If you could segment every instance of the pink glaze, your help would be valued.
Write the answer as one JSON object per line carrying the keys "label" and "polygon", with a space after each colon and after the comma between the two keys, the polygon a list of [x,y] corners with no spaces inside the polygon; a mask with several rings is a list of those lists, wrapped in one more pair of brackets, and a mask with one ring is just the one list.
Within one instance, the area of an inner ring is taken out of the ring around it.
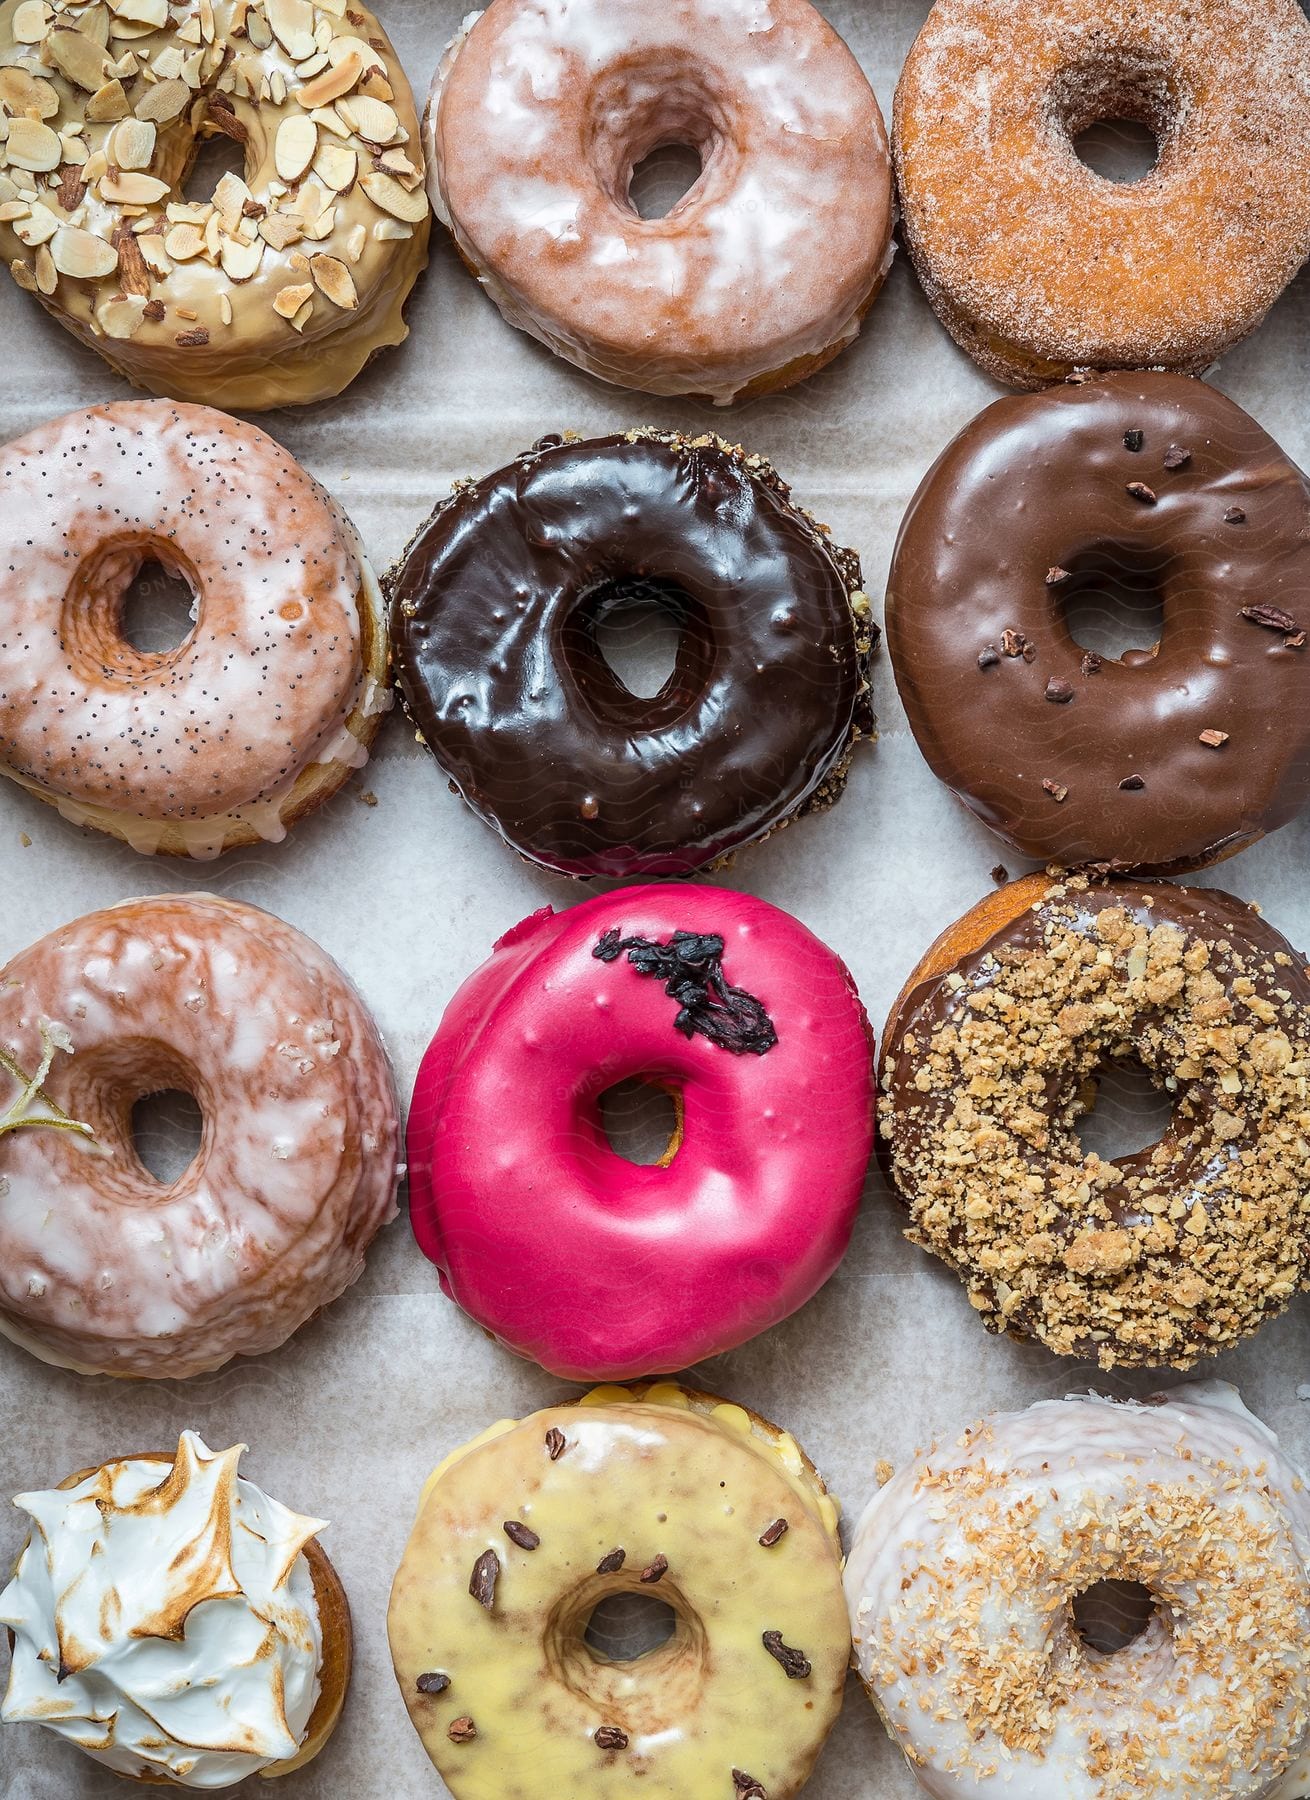
{"label": "pink glaze", "polygon": [[[872,1033],[850,976],[838,958],[794,918],[756,898],[716,888],[672,884],[638,887],[586,902],[559,915],[544,908],[507,933],[451,1002],[419,1071],[408,1128],[412,1220],[419,1245],[440,1270],[443,1290],[508,1346],[564,1378],[618,1380],[677,1370],[744,1342],[793,1313],[833,1272],[847,1246],[873,1141]],[[604,933],[666,942],[679,930],[723,938],[722,977],[764,1004],[778,1041],[762,1055],[729,1051],[700,1033],[688,1038],[675,1029],[678,1007],[659,978],[642,974],[624,956],[606,964],[591,954]],[[668,1167],[633,1165],[609,1147],[597,1103],[606,1089],[636,1076],[665,1084],[681,1093],[684,1138]]]}

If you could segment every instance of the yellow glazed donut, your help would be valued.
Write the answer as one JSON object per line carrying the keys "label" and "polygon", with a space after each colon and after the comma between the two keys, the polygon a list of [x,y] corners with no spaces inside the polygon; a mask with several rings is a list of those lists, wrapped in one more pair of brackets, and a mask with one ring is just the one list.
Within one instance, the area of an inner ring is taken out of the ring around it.
{"label": "yellow glazed donut", "polygon": [[[376,350],[404,339],[403,305],[426,259],[428,218],[418,126],[409,87],[377,18],[351,0],[107,0],[4,0],[0,5],[0,251],[16,282],[133,383],[157,393],[249,411],[328,398],[344,389]],[[244,177],[224,174],[210,199],[187,199],[183,190],[200,142],[221,133],[245,151]]]}
{"label": "yellow glazed donut", "polygon": [[[69,414],[0,449],[0,486],[8,509],[0,529],[0,770],[73,821],[119,836],[137,850],[208,858],[234,846],[283,839],[290,824],[330,796],[364,761],[390,697],[381,593],[345,514],[288,454],[260,430],[207,408],[138,399]],[[139,567],[150,560],[184,578],[195,596],[192,630],[175,649],[146,653],[122,635],[123,599]]]}
{"label": "yellow glazed donut", "polygon": [[[456,1800],[552,1800],[556,1796],[618,1800],[639,1792],[650,1800],[787,1800],[803,1784],[839,1709],[850,1647],[840,1576],[836,1505],[791,1437],[742,1408],[668,1383],[594,1390],[580,1402],[496,1425],[442,1463],[429,1482],[392,1592],[389,1627],[397,1680],[424,1745]],[[651,1595],[673,1610],[673,1636],[634,1660],[612,1660],[588,1645],[586,1627],[599,1602],[615,1595]]]}
{"label": "yellow glazed donut", "polygon": [[[1256,326],[1310,253],[1310,22],[1295,0],[936,0],[907,60],[896,94],[894,140],[905,239],[931,304],[955,339],[991,376],[1034,389],[1080,368],[1167,368],[1196,374]],[[1126,119],[1145,123],[1158,141],[1158,161],[1146,178],[1129,183],[1107,180],[1080,161],[1073,140],[1097,122]]]}

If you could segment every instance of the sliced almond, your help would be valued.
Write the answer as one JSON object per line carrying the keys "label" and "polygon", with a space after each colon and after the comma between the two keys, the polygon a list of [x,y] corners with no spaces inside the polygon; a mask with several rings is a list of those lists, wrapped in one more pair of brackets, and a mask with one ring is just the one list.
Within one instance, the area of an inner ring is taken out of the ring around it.
{"label": "sliced almond", "polygon": [[219,300],[220,321],[226,326],[231,326],[233,319],[233,311],[230,298],[226,292],[220,292]]}
{"label": "sliced almond", "polygon": [[155,275],[162,278],[167,276],[171,271],[171,260],[168,256],[163,238],[153,233],[148,233],[136,240],[141,255],[148,269]]}
{"label": "sliced almond", "polygon": [[280,251],[289,247],[300,239],[303,234],[303,228],[299,220],[280,213],[271,213],[259,221],[258,228],[261,238],[274,249]]}
{"label": "sliced almond", "polygon": [[32,209],[31,204],[24,200],[13,199],[0,202],[0,224],[12,224],[17,221],[26,219],[30,216]]}
{"label": "sliced almond", "polygon": [[54,293],[58,283],[58,272],[55,266],[49,245],[41,245],[36,252],[35,263],[35,275],[37,290],[48,297]]}
{"label": "sliced almond", "polygon": [[96,310],[95,317],[105,335],[112,339],[123,340],[131,338],[140,327],[143,321],[146,302],[142,297],[115,297],[101,304]]}
{"label": "sliced almond", "polygon": [[88,159],[90,153],[88,147],[83,140],[66,132],[60,132],[61,148],[61,164],[71,168],[80,168]]}
{"label": "sliced almond", "polygon": [[214,189],[213,204],[220,218],[224,230],[233,236],[238,234],[246,205],[254,200],[251,191],[243,179],[232,172],[225,172]]}
{"label": "sliced almond", "polygon": [[24,115],[42,120],[55,117],[61,108],[59,96],[53,85],[47,81],[32,76],[27,70],[14,66],[0,68],[0,102],[11,116]]}
{"label": "sliced almond", "polygon": [[122,80],[116,78],[109,81],[93,95],[86,108],[86,119],[96,122],[109,122],[125,118],[130,110]]}
{"label": "sliced almond", "polygon": [[30,266],[21,259],[14,259],[9,266],[10,274],[19,287],[28,292],[38,292],[37,282]]}
{"label": "sliced almond", "polygon": [[409,223],[419,223],[428,217],[428,202],[424,190],[409,192],[392,176],[371,170],[360,177],[360,185],[375,205],[392,216]]}
{"label": "sliced almond", "polygon": [[314,108],[309,115],[319,127],[343,141],[351,136],[351,128],[346,125],[336,108]]}
{"label": "sliced almond", "polygon": [[123,293],[146,299],[150,296],[152,284],[150,274],[140,240],[131,231],[123,231],[116,234],[115,240],[119,251],[119,280]]}
{"label": "sliced almond", "polygon": [[355,310],[358,305],[358,297],[354,282],[349,270],[341,260],[326,254],[317,254],[311,258],[311,270],[315,284],[335,306],[343,310]]}
{"label": "sliced almond", "polygon": [[315,156],[318,140],[318,129],[306,114],[293,114],[283,120],[279,126],[275,143],[275,164],[278,174],[284,181],[293,182],[300,180],[308,170]]}
{"label": "sliced almond", "polygon": [[39,205],[31,207],[27,218],[15,224],[14,231],[19,240],[31,249],[50,240],[60,228],[62,221],[46,207]]}
{"label": "sliced almond", "polygon": [[167,0],[110,0],[111,9],[118,19],[157,29],[168,23]]}
{"label": "sliced almond", "polygon": [[118,267],[119,257],[116,247],[90,232],[77,227],[65,225],[56,233],[49,248],[56,270],[72,279],[83,280],[99,279],[112,273]]}
{"label": "sliced almond", "polygon": [[11,29],[14,38],[18,43],[39,44],[45,36],[51,19],[50,8],[41,0],[23,0],[12,16]]}
{"label": "sliced almond", "polygon": [[338,103],[337,111],[352,131],[374,144],[386,145],[392,142],[400,130],[399,119],[395,109],[386,103],[358,93]]}
{"label": "sliced almond", "polygon": [[251,279],[258,270],[265,246],[263,241],[257,237],[253,244],[246,244],[225,235],[221,242],[220,261],[224,272],[232,281],[241,282]]}
{"label": "sliced almond", "polygon": [[306,0],[266,0],[266,11],[268,22],[274,34],[293,61],[303,61],[315,52],[313,6]]}
{"label": "sliced almond", "polygon": [[327,52],[329,61],[334,67],[352,57],[359,57],[366,69],[375,69],[385,74],[386,65],[380,53],[364,39],[353,35],[333,36],[328,45]]}
{"label": "sliced almond", "polygon": [[184,62],[184,53],[175,43],[159,51],[152,60],[151,69],[156,78],[161,81],[182,77]]}
{"label": "sliced almond", "polygon": [[6,150],[10,165],[36,172],[46,172],[58,167],[61,157],[61,144],[57,133],[39,121],[23,117],[10,119]]}
{"label": "sliced almond", "polygon": [[284,287],[278,293],[273,303],[275,312],[284,318],[291,320],[307,300],[311,299],[314,291],[312,284],[297,284]]}
{"label": "sliced almond", "polygon": [[331,237],[336,230],[337,212],[336,206],[330,206],[311,223],[306,223],[305,236],[307,240],[321,242]]}
{"label": "sliced almond", "polygon": [[246,29],[248,40],[256,50],[265,50],[271,47],[273,35],[268,20],[262,11],[255,11],[248,15]]}
{"label": "sliced almond", "polygon": [[97,184],[100,197],[108,203],[127,206],[151,206],[165,198],[170,191],[167,184],[147,174],[129,171],[116,176],[108,175]]}
{"label": "sliced almond", "polygon": [[196,16],[188,19],[177,29],[177,36],[180,42],[196,46],[200,46],[202,42],[202,36],[200,18]]}
{"label": "sliced almond", "polygon": [[302,86],[294,96],[305,110],[328,104],[344,96],[356,85],[364,70],[364,62],[357,52],[351,52],[336,65],[329,67]]}
{"label": "sliced almond", "polygon": [[375,240],[381,242],[405,240],[413,237],[413,226],[391,217],[384,217],[375,223],[372,234]]}
{"label": "sliced almond", "polygon": [[368,96],[390,104],[395,98],[395,90],[380,67],[369,70],[360,84],[358,92]]}
{"label": "sliced almond", "polygon": [[318,74],[328,66],[325,51],[319,50],[311,57],[295,65],[294,72],[301,82],[307,82]]}
{"label": "sliced almond", "polygon": [[156,148],[157,128],[153,121],[130,118],[117,125],[109,135],[107,143],[107,152],[110,162],[122,171],[141,171],[149,169]]}
{"label": "sliced almond", "polygon": [[297,332],[303,332],[314,310],[314,302],[312,297],[306,301],[290,322]]}
{"label": "sliced almond", "polygon": [[46,42],[46,50],[50,58],[69,81],[89,94],[95,94],[104,83],[108,72],[108,60],[103,49],[79,30],[58,29],[51,32]]}
{"label": "sliced almond", "polygon": [[183,80],[177,78],[161,82],[147,90],[135,107],[137,118],[165,126],[175,120],[189,104],[192,98],[191,90]]}
{"label": "sliced almond", "polygon": [[347,235],[344,248],[347,260],[355,265],[360,261],[367,242],[367,231],[362,222],[356,222]]}
{"label": "sliced almond", "polygon": [[355,151],[344,145],[329,141],[321,145],[313,164],[314,172],[326,187],[337,193],[344,193],[354,184],[358,171],[358,163]]}
{"label": "sliced almond", "polygon": [[184,223],[173,226],[164,239],[164,248],[171,259],[178,262],[187,261],[203,253],[205,248],[204,232],[194,224]]}
{"label": "sliced almond", "polygon": [[90,38],[103,49],[108,45],[111,18],[108,6],[103,4],[96,4],[86,8],[78,18],[77,27],[84,35]]}

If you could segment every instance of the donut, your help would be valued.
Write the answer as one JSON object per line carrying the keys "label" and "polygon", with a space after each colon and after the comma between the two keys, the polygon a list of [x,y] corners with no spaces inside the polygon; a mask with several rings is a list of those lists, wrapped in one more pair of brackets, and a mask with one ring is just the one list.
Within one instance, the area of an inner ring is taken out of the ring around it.
{"label": "donut", "polygon": [[[406,337],[402,308],[426,260],[429,221],[418,123],[409,86],[380,23],[362,4],[297,0],[141,0],[111,9],[77,0],[8,0],[0,9],[0,108],[10,129],[0,148],[0,252],[18,286],[129,381],[156,394],[248,412],[319,400],[340,394],[375,352]],[[187,191],[198,147],[220,135],[242,148],[244,173],[225,173],[208,197]]]}
{"label": "donut", "polygon": [[[1128,1796],[1185,1795],[1188,1800],[1296,1800],[1310,1769],[1310,1509],[1303,1477],[1230,1386],[1192,1383],[1142,1403],[1084,1395],[995,1416],[912,1461],[880,1488],[855,1529],[845,1579],[858,1671],[924,1792],[941,1800],[1003,1795],[1015,1800],[1128,1800]],[[1120,1608],[1119,1642],[1104,1649],[1083,1635],[1082,1609],[1095,1598]]]}
{"label": "donut", "polygon": [[[364,762],[390,698],[384,602],[358,538],[339,507],[286,452],[260,430],[208,408],[142,399],[71,412],[0,449],[0,487],[12,509],[0,531],[0,771],[71,821],[117,836],[137,850],[209,859],[237,845],[281,841],[290,825],[331,796]],[[137,650],[122,634],[123,603],[136,574],[150,562],[181,578],[194,592],[193,628],[177,647],[159,652]]]}
{"label": "donut", "polygon": [[[855,553],[833,544],[827,529],[790,502],[790,491],[765,460],[713,437],[634,431],[585,442],[548,437],[503,470],[457,487],[435,510],[389,578],[393,655],[402,696],[422,740],[466,802],[524,858],[570,876],[682,875],[707,867],[798,815],[827,807],[841,796],[855,742],[873,734],[867,663],[878,636]],[[635,598],[665,609],[681,628],[676,665],[657,694],[645,699],[631,693],[601,655],[596,632],[605,617]]]}
{"label": "donut", "polygon": [[[461,256],[506,319],[579,368],[620,386],[663,395],[702,394],[721,404],[786,387],[818,371],[854,340],[891,264],[892,169],[882,115],[868,82],[847,46],[807,0],[664,0],[553,0],[492,0],[483,13],[470,15],[440,62],[424,121],[429,197]],[[656,148],[692,149],[703,164],[695,184],[664,218],[641,219],[629,195],[634,169]]]}
{"label": "donut", "polygon": [[[411,1220],[419,1245],[440,1271],[442,1290],[508,1347],[568,1379],[622,1379],[683,1368],[732,1348],[790,1315],[833,1273],[849,1241],[872,1143],[872,1037],[853,983],[842,962],[800,923],[756,898],[711,888],[665,885],[624,890],[558,914],[545,907],[506,934],[451,1001],[419,1070],[407,1129]],[[610,1147],[602,1124],[600,1097],[629,1079],[666,1089],[675,1099],[677,1129],[659,1164],[638,1167]]]}
{"label": "donut", "polygon": [[[1310,253],[1310,25],[1296,0],[1120,0],[936,0],[907,58],[894,99],[894,146],[903,235],[929,301],[952,337],[991,377],[1034,389],[1082,368],[1166,367],[1196,374],[1255,329]],[[1104,178],[1080,161],[1074,141],[1094,123],[1113,120],[1138,120],[1157,140],[1157,162],[1145,179],[1125,183]]]}
{"label": "donut", "polygon": [[[1067,866],[1087,862],[1160,873],[1182,873],[1228,856],[1294,817],[1310,796],[1310,534],[1310,482],[1249,415],[1211,387],[1183,375],[1117,373],[988,406],[942,453],[911,502],[893,555],[886,606],[888,649],[913,734],[933,770],[984,823],[1027,856]],[[1116,583],[1160,599],[1164,626],[1155,646],[1103,657],[1074,639],[1077,610]]]}
{"label": "donut", "polygon": [[1,1718],[42,1724],[114,1772],[145,1783],[199,1790],[226,1788],[256,1773],[269,1779],[303,1767],[323,1748],[339,1721],[351,1672],[353,1641],[348,1600],[335,1569],[315,1536],[324,1523],[291,1512],[237,1472],[244,1444],[215,1454],[194,1431],[183,1431],[176,1452],[123,1457],[71,1476],[56,1489],[17,1497],[35,1525],[0,1601],[0,1626],[8,1626],[13,1658]]}
{"label": "donut", "polygon": [[[840,1707],[850,1645],[841,1587],[836,1505],[792,1437],[744,1408],[666,1383],[658,1387],[608,1388],[488,1430],[441,1463],[427,1485],[391,1594],[388,1628],[397,1680],[422,1743],[455,1800],[546,1800],[557,1793],[613,1800],[638,1792],[652,1800],[788,1800],[802,1787]],[[617,1660],[594,1648],[585,1633],[597,1605],[624,1596],[658,1599],[671,1611],[671,1638],[635,1660]]]}
{"label": "donut", "polygon": [[[1284,1309],[1297,1289],[1310,1284],[1310,970],[1283,937],[1244,903],[1223,892],[1122,877],[1098,883],[1033,875],[990,895],[938,939],[907,980],[883,1034],[881,1133],[890,1178],[911,1216],[908,1236],[955,1269],[987,1328],[1111,1366],[1187,1366],[1234,1344]],[[1134,1059],[1173,1100],[1172,1118],[1159,1143],[1113,1162],[1083,1152],[1078,1133],[1105,1065]]]}
{"label": "donut", "polygon": [[[78,1370],[134,1377],[184,1377],[273,1350],[361,1274],[367,1246],[395,1211],[400,1130],[387,1057],[373,1022],[342,971],[311,940],[265,911],[210,896],[163,895],[94,912],[40,940],[0,970],[0,1082],[9,1089],[0,1121],[0,1332],[47,1362]],[[191,1094],[205,1118],[200,1147],[190,1167],[168,1185],[144,1167],[133,1143],[130,1111],[139,1097],[173,1089]]]}

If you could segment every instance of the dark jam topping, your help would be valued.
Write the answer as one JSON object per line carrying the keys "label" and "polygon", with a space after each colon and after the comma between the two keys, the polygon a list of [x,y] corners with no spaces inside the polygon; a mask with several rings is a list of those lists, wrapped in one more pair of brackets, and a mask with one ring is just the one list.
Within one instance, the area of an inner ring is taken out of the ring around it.
{"label": "dark jam topping", "polygon": [[698,1033],[732,1054],[765,1055],[778,1041],[776,1029],[759,999],[727,982],[722,972],[723,938],[717,935],[675,931],[665,945],[638,937],[622,938],[617,927],[605,933],[592,951],[593,957],[608,964],[624,953],[640,974],[663,980],[666,993],[680,1006],[673,1027],[689,1038]]}

